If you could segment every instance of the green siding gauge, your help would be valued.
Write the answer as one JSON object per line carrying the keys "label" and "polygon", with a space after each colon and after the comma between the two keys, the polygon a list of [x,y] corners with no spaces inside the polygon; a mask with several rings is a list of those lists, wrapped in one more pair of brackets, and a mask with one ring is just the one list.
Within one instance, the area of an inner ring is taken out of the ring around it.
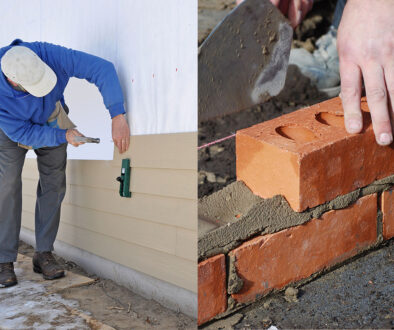
{"label": "green siding gauge", "polygon": [[120,186],[119,193],[121,197],[125,197],[129,198],[131,197],[130,186],[130,176],[131,170],[130,163],[130,159],[127,158],[122,160],[122,162],[121,175],[116,180],[120,182]]}

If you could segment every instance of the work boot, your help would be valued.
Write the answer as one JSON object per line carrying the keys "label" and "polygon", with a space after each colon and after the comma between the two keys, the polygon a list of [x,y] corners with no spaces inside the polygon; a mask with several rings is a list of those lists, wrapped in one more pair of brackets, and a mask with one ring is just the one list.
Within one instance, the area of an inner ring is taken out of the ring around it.
{"label": "work boot", "polygon": [[47,280],[52,280],[60,278],[65,276],[64,270],[62,266],[58,263],[51,252],[35,252],[33,259],[33,268],[34,272],[43,274],[43,278]]}
{"label": "work boot", "polygon": [[312,85],[316,86],[318,90],[325,93],[330,97],[334,97],[340,94],[340,89],[339,58],[336,45],[337,37],[337,30],[332,25],[328,32],[317,40],[316,44],[316,48],[312,54],[303,48],[292,49],[290,53],[289,64],[296,65],[304,75],[310,78]]}
{"label": "work boot", "polygon": [[14,271],[14,267],[12,262],[8,262],[10,263],[0,263],[0,288],[4,288],[13,286],[17,284],[17,279]]}

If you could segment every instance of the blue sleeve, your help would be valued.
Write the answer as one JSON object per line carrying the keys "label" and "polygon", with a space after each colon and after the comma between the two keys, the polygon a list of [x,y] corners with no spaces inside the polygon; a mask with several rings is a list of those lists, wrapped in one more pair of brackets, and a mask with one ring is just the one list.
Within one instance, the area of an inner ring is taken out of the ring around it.
{"label": "blue sleeve", "polygon": [[69,77],[74,77],[87,80],[97,86],[103,98],[104,104],[109,111],[112,118],[120,114],[125,114],[123,93],[120,84],[114,65],[110,62],[99,57],[93,55],[59,46],[48,43],[40,43],[42,54],[46,54],[47,60],[60,69]]}
{"label": "blue sleeve", "polygon": [[10,116],[3,112],[0,112],[0,127],[11,140],[28,146],[34,146],[35,148],[46,147],[54,147],[67,142],[66,137],[66,130],[57,128],[54,128],[44,125],[35,124],[30,121],[19,120]]}

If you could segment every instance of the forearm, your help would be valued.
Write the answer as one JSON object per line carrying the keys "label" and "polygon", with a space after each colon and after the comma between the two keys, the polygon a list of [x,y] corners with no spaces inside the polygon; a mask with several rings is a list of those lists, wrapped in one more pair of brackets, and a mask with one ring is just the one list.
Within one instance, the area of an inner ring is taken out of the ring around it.
{"label": "forearm", "polygon": [[67,142],[66,137],[66,130],[51,127],[43,125],[34,124],[30,122],[23,122],[12,125],[2,125],[2,129],[9,138],[14,141],[24,145],[38,147],[48,147],[57,146]]}

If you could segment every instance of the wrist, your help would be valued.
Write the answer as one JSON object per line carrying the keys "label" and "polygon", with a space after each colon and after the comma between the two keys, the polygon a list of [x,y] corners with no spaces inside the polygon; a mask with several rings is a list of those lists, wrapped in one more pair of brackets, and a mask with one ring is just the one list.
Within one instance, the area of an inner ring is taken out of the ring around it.
{"label": "wrist", "polygon": [[125,114],[125,110],[123,104],[124,103],[119,103],[112,105],[109,107],[108,107],[110,114],[111,118],[113,118],[121,114]]}
{"label": "wrist", "polygon": [[117,115],[113,117],[112,116],[112,120],[116,120],[123,119],[125,118],[124,114],[120,114],[118,115]]}
{"label": "wrist", "polygon": [[67,141],[67,130],[62,129],[58,129],[57,133],[56,131],[57,142],[60,144],[66,143]]}

